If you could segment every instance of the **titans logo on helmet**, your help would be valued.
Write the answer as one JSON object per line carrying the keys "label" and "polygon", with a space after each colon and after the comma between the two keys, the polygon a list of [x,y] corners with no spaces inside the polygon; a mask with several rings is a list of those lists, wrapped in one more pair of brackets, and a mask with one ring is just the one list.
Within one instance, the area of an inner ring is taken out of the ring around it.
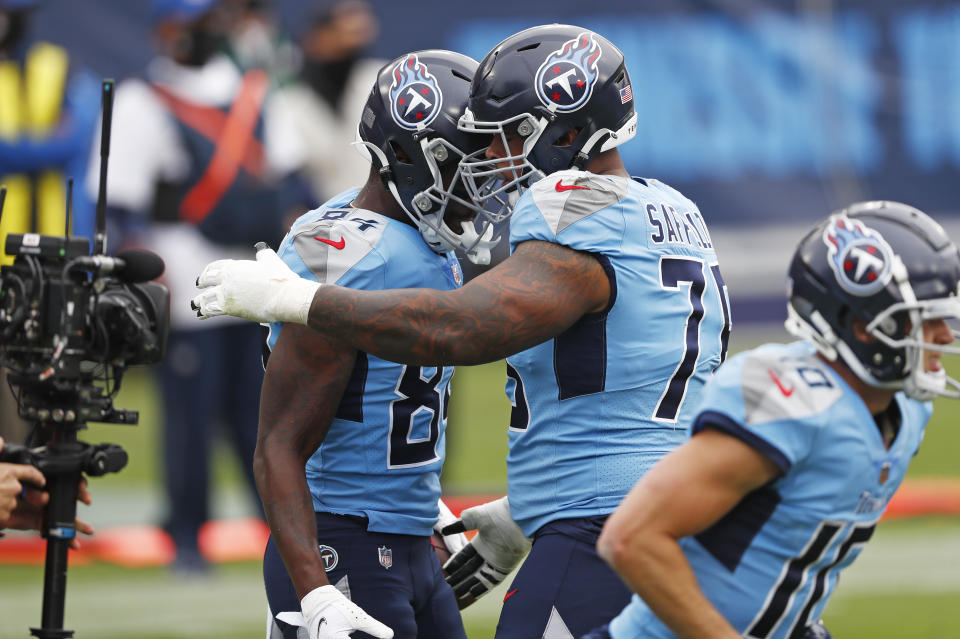
{"label": "titans logo on helmet", "polygon": [[879,233],[867,227],[858,220],[852,220],[845,215],[835,215],[823,231],[823,240],[828,248],[829,263],[841,287],[849,293],[860,296],[872,295],[886,286],[892,275],[893,252],[890,246]]}
{"label": "titans logo on helmet", "polygon": [[565,42],[560,49],[551,53],[539,68],[535,78],[537,94],[540,99],[551,111],[572,112],[582,107],[589,100],[598,77],[597,63],[603,51],[597,42],[593,33],[584,32],[574,39]]}
{"label": "titans logo on helmet", "polygon": [[416,130],[424,127],[440,113],[442,101],[442,94],[436,79],[429,71],[426,65],[420,62],[416,55],[410,54],[393,68],[393,81],[390,90],[392,116],[399,125],[410,130]]}

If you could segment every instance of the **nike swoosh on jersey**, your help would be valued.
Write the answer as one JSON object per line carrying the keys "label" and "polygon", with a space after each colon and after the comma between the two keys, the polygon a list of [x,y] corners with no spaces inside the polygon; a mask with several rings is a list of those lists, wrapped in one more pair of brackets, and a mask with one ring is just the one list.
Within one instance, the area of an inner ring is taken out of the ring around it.
{"label": "nike swoosh on jersey", "polygon": [[558,192],[563,192],[573,190],[590,190],[590,187],[574,185],[562,185],[562,179],[559,179],[555,186],[555,190]]}
{"label": "nike swoosh on jersey", "polygon": [[768,369],[768,374],[785,397],[790,397],[793,393],[795,389],[794,387],[786,388],[772,370]]}
{"label": "nike swoosh on jersey", "polygon": [[325,243],[333,247],[338,250],[342,250],[345,246],[345,237],[342,236],[339,241],[334,241],[326,238],[316,237],[315,235],[314,239],[321,242]]}

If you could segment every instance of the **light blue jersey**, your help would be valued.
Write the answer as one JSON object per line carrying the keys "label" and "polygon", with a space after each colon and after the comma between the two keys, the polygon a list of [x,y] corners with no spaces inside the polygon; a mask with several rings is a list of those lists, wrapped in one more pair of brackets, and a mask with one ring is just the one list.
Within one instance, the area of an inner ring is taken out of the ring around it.
{"label": "light blue jersey", "polygon": [[635,180],[571,170],[552,174],[529,188],[518,201],[511,219],[511,249],[528,240],[546,241],[595,255],[610,279],[611,303],[605,311],[585,316],[563,334],[508,358],[507,393],[513,404],[509,436],[508,475],[511,513],[528,536],[554,519],[603,515],[612,512],[637,480],[657,460],[683,441],[704,383],[725,355],[730,323],[726,292],[709,235],[697,206],[674,189],[654,180]]}
{"label": "light blue jersey", "polygon": [[[422,367],[397,364],[360,352],[352,375],[327,436],[305,467],[315,511],[366,516],[370,531],[429,536],[438,514],[437,502],[441,491],[439,477],[445,453],[446,406],[453,367]],[[349,208],[357,192],[352,190],[336,196],[321,207],[300,217],[282,242],[278,255],[301,277],[357,289],[374,290],[415,287],[450,290],[462,284],[460,265],[453,255],[437,255],[424,243],[418,229],[367,210]],[[272,348],[279,335],[281,324],[272,324],[268,345]]]}
{"label": "light blue jersey", "polygon": [[[877,424],[860,397],[828,366],[814,356],[813,346],[800,342],[788,345],[771,344],[733,357],[708,385],[693,429],[716,428],[747,443],[772,460],[783,473],[776,481],[746,496],[731,512],[707,530],[680,543],[704,594],[744,637],[756,639],[798,639],[808,624],[820,618],[842,570],[853,562],[872,534],[876,524],[901,481],[921,441],[933,406],[897,393],[890,417],[899,417],[900,428],[889,450],[885,448]],[[675,637],[637,596],[609,627],[613,639]]]}

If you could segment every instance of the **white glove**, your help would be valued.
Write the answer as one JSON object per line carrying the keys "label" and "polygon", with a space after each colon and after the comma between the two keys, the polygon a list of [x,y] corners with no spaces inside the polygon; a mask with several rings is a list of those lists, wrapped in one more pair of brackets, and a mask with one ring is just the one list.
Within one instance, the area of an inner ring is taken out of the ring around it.
{"label": "white glove", "polygon": [[446,535],[442,532],[444,528],[459,521],[442,499],[438,499],[439,512],[438,519],[433,528],[436,533],[442,536],[444,545],[451,555],[455,555],[469,544],[466,537],[462,532]]}
{"label": "white glove", "polygon": [[278,321],[306,324],[311,304],[320,283],[300,277],[290,269],[276,253],[265,244],[258,242],[256,260],[218,260],[207,265],[196,280],[197,288],[206,289],[191,300],[191,307],[201,319],[222,315],[230,315],[261,323]]}
{"label": "white glove", "polygon": [[507,496],[497,500],[464,510],[459,521],[444,527],[442,533],[447,534],[474,529],[478,532],[466,547],[451,557],[443,567],[461,609],[465,608],[502,581],[523,558],[530,549],[531,543],[511,517]]}
{"label": "white glove", "polygon": [[293,612],[282,612],[277,615],[277,619],[293,626],[302,626],[307,628],[309,639],[347,639],[355,631],[359,630],[379,639],[393,639],[395,633],[390,628],[371,617],[346,597],[333,585],[325,585],[310,591],[301,601],[302,614]]}

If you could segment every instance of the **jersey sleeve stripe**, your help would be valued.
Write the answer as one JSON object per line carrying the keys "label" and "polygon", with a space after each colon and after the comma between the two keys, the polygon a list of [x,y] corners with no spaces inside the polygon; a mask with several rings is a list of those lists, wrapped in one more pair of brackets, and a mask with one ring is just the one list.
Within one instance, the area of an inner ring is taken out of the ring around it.
{"label": "jersey sleeve stripe", "polygon": [[790,469],[792,464],[787,456],[777,447],[757,435],[725,414],[714,411],[704,411],[696,417],[692,430],[694,434],[706,428],[713,428],[742,441],[768,458],[776,465],[782,474],[786,474]]}

